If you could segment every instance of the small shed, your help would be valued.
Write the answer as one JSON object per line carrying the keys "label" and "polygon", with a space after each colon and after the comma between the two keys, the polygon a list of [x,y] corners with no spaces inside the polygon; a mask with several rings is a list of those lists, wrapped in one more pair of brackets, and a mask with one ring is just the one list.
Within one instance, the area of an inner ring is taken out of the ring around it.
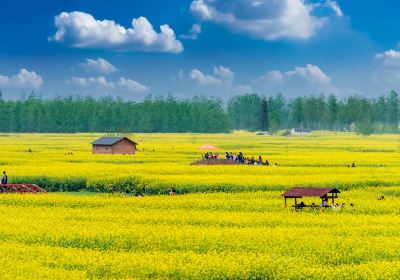
{"label": "small shed", "polygon": [[295,205],[297,205],[297,200],[298,198],[307,197],[318,197],[322,199],[322,200],[327,199],[332,199],[332,203],[334,203],[334,199],[339,197],[338,196],[339,190],[335,188],[306,188],[298,187],[290,189],[283,194],[281,195],[284,197],[285,201],[285,207],[287,207],[287,199],[292,197],[295,201]]}
{"label": "small shed", "polygon": [[102,137],[91,143],[92,145],[92,153],[95,154],[125,154],[132,155],[136,153],[136,147],[138,144],[126,137]]}
{"label": "small shed", "polygon": [[290,132],[290,135],[295,136],[300,136],[307,135],[311,133],[311,130],[310,129],[296,128],[292,128]]}

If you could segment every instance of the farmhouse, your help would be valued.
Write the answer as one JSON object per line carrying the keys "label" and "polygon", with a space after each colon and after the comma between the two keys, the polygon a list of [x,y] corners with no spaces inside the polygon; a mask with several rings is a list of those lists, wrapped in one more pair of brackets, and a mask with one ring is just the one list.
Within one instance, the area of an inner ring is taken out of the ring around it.
{"label": "farmhouse", "polygon": [[307,135],[311,133],[311,130],[309,129],[293,128],[292,129],[290,133],[290,135],[295,136],[300,136]]}
{"label": "farmhouse", "polygon": [[92,150],[93,154],[127,154],[132,155],[136,153],[136,146],[139,145],[126,137],[102,137],[97,140],[91,143],[93,147],[92,146]]}

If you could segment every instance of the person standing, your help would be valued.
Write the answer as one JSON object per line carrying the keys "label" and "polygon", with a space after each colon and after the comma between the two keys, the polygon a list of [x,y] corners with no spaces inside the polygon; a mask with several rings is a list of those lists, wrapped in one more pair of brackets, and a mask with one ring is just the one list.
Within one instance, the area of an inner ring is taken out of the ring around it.
{"label": "person standing", "polygon": [[1,184],[6,184],[4,185],[8,184],[8,177],[5,170],[4,172],[3,170],[3,175],[1,180]]}

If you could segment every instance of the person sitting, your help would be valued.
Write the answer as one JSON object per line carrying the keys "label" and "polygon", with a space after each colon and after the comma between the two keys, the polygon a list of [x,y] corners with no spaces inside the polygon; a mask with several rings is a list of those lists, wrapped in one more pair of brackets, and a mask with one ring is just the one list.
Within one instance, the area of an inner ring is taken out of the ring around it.
{"label": "person sitting", "polygon": [[353,162],[351,167],[354,168],[356,167],[355,163]]}
{"label": "person sitting", "polygon": [[270,164],[268,160],[265,161],[265,166],[269,166]]}
{"label": "person sitting", "polygon": [[228,152],[225,153],[225,158],[226,160],[230,160],[230,157]]}
{"label": "person sitting", "polygon": [[320,206],[321,207],[328,207],[328,199],[326,198],[324,198],[321,203]]}
{"label": "person sitting", "polygon": [[295,210],[301,210],[305,207],[306,207],[305,203],[303,201],[299,203],[300,204],[295,205]]}
{"label": "person sitting", "polygon": [[237,161],[240,163],[244,163],[245,161],[244,157],[243,156],[242,152],[239,152],[238,156],[237,157]]}
{"label": "person sitting", "polygon": [[173,196],[177,195],[177,192],[175,188],[171,188],[169,194],[169,195]]}
{"label": "person sitting", "polygon": [[386,198],[384,196],[380,196],[376,199],[380,200],[384,200]]}
{"label": "person sitting", "polygon": [[317,208],[317,205],[313,202],[310,207],[313,209]]}
{"label": "person sitting", "polygon": [[256,161],[255,160],[253,156],[250,160],[250,165],[254,165]]}
{"label": "person sitting", "polygon": [[209,154],[207,151],[204,156],[204,157],[207,161],[209,158]]}

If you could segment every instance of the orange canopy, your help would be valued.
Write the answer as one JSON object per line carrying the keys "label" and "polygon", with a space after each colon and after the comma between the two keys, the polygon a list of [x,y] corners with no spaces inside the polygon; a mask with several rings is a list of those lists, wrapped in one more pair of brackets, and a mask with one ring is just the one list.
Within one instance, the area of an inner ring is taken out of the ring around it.
{"label": "orange canopy", "polygon": [[204,145],[199,147],[199,150],[203,151],[207,151],[216,150],[219,149],[213,145],[209,143],[208,143]]}

